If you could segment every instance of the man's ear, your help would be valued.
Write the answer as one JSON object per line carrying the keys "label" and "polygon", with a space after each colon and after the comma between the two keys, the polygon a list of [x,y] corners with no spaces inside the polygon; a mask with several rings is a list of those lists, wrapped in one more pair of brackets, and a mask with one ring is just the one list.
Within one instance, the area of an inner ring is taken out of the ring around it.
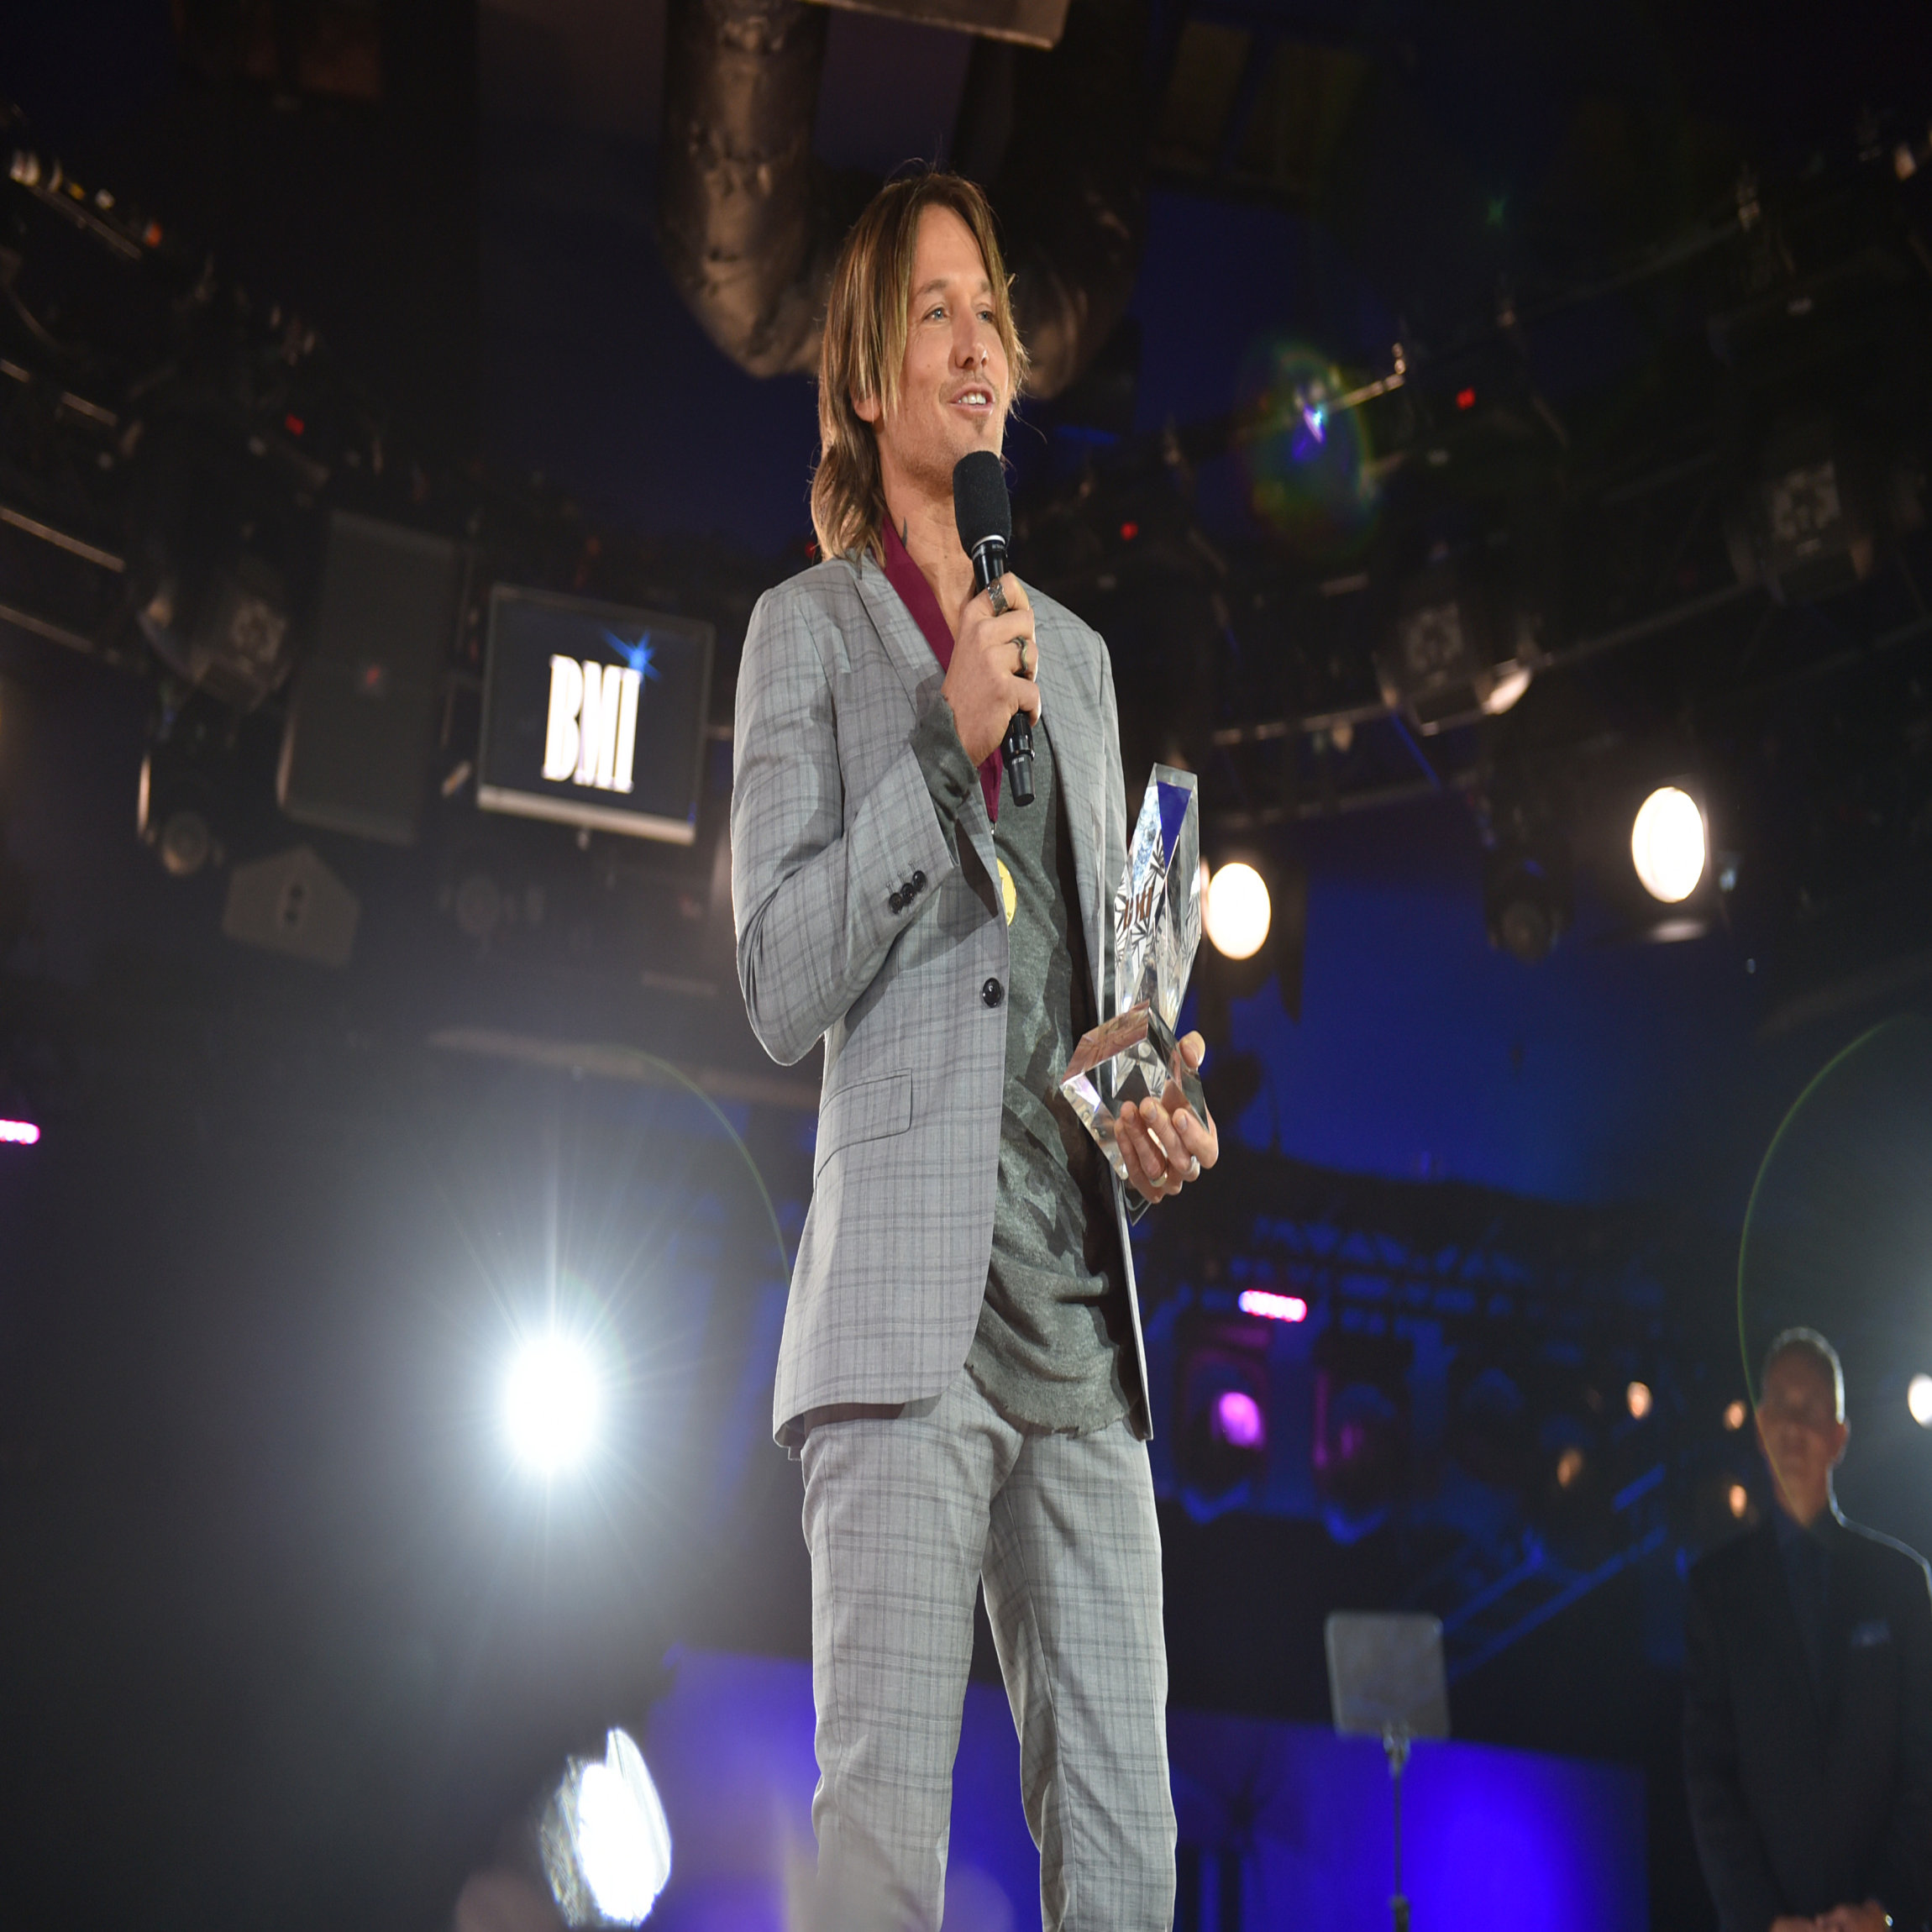
{"label": "man's ear", "polygon": [[876,428],[882,416],[880,405],[877,397],[854,394],[850,398],[853,409],[861,420]]}

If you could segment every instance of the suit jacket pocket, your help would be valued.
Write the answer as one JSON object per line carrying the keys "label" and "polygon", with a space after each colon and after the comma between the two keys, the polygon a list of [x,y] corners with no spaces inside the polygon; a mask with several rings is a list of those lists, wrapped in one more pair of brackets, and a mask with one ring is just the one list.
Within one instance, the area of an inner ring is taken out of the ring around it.
{"label": "suit jacket pocket", "polygon": [[855,1142],[887,1137],[906,1131],[911,1123],[911,1081],[910,1074],[900,1073],[856,1082],[831,1095],[821,1106],[814,1160],[814,1176],[834,1152]]}

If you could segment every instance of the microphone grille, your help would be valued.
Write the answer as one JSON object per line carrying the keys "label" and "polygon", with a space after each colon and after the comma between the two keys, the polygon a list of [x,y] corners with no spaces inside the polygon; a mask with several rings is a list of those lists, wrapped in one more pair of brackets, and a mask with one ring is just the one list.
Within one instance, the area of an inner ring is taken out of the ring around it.
{"label": "microphone grille", "polygon": [[962,545],[969,555],[990,537],[1011,545],[1011,513],[1003,465],[997,454],[984,449],[970,452],[956,464],[953,476],[956,522]]}

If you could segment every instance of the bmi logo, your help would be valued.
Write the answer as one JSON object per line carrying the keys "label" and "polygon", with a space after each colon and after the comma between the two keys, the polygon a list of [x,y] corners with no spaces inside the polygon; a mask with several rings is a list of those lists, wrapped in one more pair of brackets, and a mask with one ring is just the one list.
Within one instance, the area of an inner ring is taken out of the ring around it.
{"label": "bmi logo", "polygon": [[551,781],[570,781],[580,786],[628,793],[633,789],[633,770],[641,689],[644,680],[659,678],[648,635],[633,645],[606,632],[606,641],[627,661],[619,664],[552,655],[543,778]]}

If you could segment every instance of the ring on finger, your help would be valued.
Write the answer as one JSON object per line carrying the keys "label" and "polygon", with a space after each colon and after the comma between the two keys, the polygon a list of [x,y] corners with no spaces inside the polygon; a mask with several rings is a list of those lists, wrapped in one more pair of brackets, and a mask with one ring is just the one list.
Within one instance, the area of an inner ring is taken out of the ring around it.
{"label": "ring on finger", "polygon": [[1019,655],[1019,675],[1023,678],[1027,675],[1027,640],[1023,637],[1016,637],[1012,641],[1017,648]]}
{"label": "ring on finger", "polygon": [[1005,594],[1002,580],[995,578],[989,586],[987,593],[991,608],[995,616],[1004,616],[1011,607]]}

